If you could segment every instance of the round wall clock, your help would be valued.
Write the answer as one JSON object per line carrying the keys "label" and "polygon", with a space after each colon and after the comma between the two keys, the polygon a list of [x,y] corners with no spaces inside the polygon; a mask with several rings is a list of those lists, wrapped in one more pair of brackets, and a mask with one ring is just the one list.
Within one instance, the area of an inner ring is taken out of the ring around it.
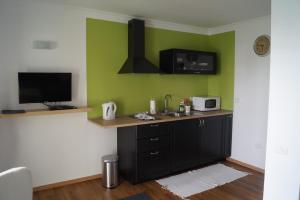
{"label": "round wall clock", "polygon": [[255,41],[253,46],[254,50],[255,53],[260,56],[265,56],[269,54],[270,48],[270,36],[266,35],[262,35],[258,37],[257,38]]}

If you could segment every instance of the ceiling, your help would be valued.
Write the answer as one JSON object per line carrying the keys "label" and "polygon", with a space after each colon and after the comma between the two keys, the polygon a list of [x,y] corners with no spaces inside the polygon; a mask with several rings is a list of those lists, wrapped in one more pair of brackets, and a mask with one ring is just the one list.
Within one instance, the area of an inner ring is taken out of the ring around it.
{"label": "ceiling", "polygon": [[[271,0],[55,0],[58,2],[73,5],[96,9],[107,11],[115,12],[132,16],[139,17],[148,18],[184,24],[205,27],[211,27],[223,25],[262,16],[270,15],[271,5]],[[53,2],[54,0],[49,0]]]}

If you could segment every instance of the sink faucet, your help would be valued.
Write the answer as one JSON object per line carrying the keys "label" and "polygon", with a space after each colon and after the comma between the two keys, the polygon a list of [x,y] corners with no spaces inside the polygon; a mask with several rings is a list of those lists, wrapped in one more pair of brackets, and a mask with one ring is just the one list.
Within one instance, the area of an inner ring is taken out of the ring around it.
{"label": "sink faucet", "polygon": [[168,110],[169,101],[173,100],[172,99],[172,96],[170,94],[166,94],[168,95],[165,95],[164,100],[164,108],[163,112],[164,114],[168,114],[169,111]]}

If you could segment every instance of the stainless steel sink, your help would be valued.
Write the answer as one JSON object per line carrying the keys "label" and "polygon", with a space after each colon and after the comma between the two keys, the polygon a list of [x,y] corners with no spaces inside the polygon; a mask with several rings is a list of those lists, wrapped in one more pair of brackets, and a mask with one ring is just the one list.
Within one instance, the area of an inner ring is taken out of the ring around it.
{"label": "stainless steel sink", "polygon": [[[130,116],[131,117],[135,119],[146,121],[152,121],[159,120],[160,118],[156,116],[147,114],[148,113],[138,113],[138,114]],[[140,115],[140,117],[137,117],[137,115]]]}
{"label": "stainless steel sink", "polygon": [[201,112],[193,111],[189,114],[182,113],[174,111],[171,111],[167,113],[161,113],[162,115],[174,117],[178,117],[191,116],[200,116],[204,114]]}
{"label": "stainless steel sink", "polygon": [[180,117],[187,116],[183,113],[177,112],[171,112],[167,115],[169,116],[176,117]]}
{"label": "stainless steel sink", "polygon": [[188,116],[184,113],[182,113],[174,111],[170,111],[166,113],[160,113],[165,116],[177,117],[181,117]]}

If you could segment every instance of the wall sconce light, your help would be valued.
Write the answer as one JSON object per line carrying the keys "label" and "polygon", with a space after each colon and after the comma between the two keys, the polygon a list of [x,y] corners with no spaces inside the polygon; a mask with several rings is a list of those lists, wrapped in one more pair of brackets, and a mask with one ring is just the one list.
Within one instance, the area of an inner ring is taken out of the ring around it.
{"label": "wall sconce light", "polygon": [[50,41],[40,40],[37,40],[33,41],[33,49],[42,49],[49,50],[56,49],[58,45],[56,41]]}

